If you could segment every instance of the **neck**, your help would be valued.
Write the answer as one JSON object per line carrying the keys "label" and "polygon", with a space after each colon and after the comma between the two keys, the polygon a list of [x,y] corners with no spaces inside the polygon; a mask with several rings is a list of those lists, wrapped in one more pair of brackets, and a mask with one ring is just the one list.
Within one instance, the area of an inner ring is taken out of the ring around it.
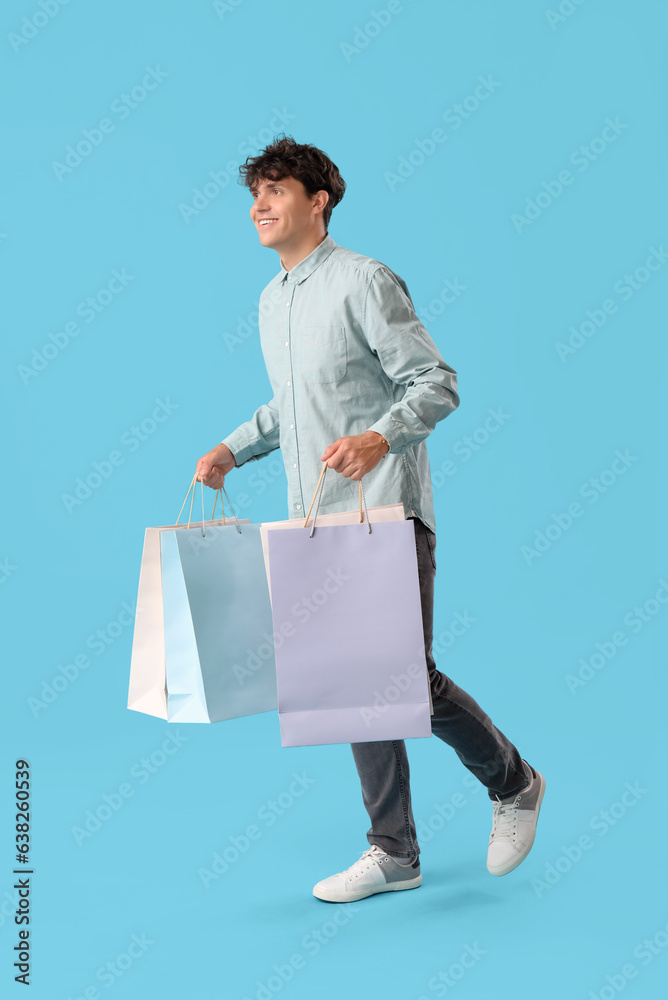
{"label": "neck", "polygon": [[279,253],[281,264],[284,269],[289,271],[309,255],[325,238],[327,233],[322,234],[312,235],[305,238],[296,246],[285,247],[280,249]]}

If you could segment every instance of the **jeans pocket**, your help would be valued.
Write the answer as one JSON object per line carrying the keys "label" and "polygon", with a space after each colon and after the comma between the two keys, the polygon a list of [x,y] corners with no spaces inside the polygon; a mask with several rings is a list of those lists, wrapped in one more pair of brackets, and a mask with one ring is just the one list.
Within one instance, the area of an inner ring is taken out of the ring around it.
{"label": "jeans pocket", "polygon": [[432,563],[434,569],[436,569],[435,550],[436,542],[436,538],[435,533],[425,526],[425,533]]}
{"label": "jeans pocket", "polygon": [[435,553],[436,537],[434,532],[417,516],[411,516],[407,518],[414,521],[416,537],[416,544],[419,562],[419,554],[422,549],[422,544],[419,535],[426,539],[424,543],[428,549],[431,562],[435,571],[436,568]]}

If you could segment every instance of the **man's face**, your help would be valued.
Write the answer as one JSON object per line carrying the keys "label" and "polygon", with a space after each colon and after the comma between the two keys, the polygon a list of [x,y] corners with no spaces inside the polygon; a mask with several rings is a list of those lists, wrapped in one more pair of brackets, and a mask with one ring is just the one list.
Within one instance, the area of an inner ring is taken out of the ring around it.
{"label": "man's face", "polygon": [[250,211],[251,218],[255,225],[262,245],[280,251],[294,247],[314,232],[323,214],[317,210],[318,203],[322,206],[323,191],[311,198],[302,183],[293,177],[289,176],[276,181],[261,179],[251,187],[253,202]]}

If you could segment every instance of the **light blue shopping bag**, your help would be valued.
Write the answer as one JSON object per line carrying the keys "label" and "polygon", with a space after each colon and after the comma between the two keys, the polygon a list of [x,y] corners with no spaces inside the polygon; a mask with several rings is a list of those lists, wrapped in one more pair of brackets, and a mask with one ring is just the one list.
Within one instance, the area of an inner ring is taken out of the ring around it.
{"label": "light blue shopping bag", "polygon": [[209,723],[274,710],[277,706],[272,616],[259,526],[235,520],[222,524],[200,523],[160,533],[165,662],[168,721]]}

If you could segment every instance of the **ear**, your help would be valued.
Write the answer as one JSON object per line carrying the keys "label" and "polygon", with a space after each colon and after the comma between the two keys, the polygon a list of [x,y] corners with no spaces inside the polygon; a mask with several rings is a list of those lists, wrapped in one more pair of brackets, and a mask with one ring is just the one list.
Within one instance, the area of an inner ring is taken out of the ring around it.
{"label": "ear", "polygon": [[319,190],[313,196],[313,207],[317,209],[320,213],[323,211],[329,200],[329,194],[324,190]]}

